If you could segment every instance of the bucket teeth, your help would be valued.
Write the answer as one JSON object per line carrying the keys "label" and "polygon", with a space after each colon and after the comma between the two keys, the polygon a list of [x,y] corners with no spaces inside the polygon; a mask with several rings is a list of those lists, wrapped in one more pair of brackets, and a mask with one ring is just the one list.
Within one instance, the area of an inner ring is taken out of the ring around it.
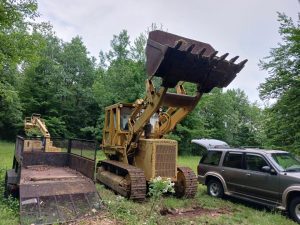
{"label": "bucket teeth", "polygon": [[195,44],[193,44],[189,46],[186,51],[190,53],[191,53],[195,46]]}
{"label": "bucket teeth", "polygon": [[237,65],[237,72],[236,70],[237,73],[241,71],[241,70],[247,62],[249,60],[247,59],[246,59],[242,61],[238,64]]}
{"label": "bucket teeth", "polygon": [[229,54],[230,53],[226,53],[220,57],[219,60],[221,61],[225,60],[225,59]]}
{"label": "bucket teeth", "polygon": [[231,63],[234,63],[239,57],[240,56],[236,56],[234,57],[228,61]]}
{"label": "bucket teeth", "polygon": [[148,75],[162,77],[162,86],[172,88],[176,86],[178,82],[182,81],[194,83],[201,86],[201,91],[206,93],[211,91],[215,87],[224,88],[235,78],[237,73],[241,71],[247,61],[246,59],[237,64],[234,62],[239,58],[238,56],[234,57],[229,60],[226,60],[229,54],[227,53],[219,57],[217,56],[218,52],[209,44],[202,42],[193,40],[165,32],[161,31],[153,31],[149,33],[146,51],[147,62],[146,65]]}
{"label": "bucket teeth", "polygon": [[209,57],[209,60],[211,60],[217,55],[218,51],[214,51]]}
{"label": "bucket teeth", "polygon": [[241,67],[242,67],[247,63],[248,59],[246,59],[242,61],[237,65]]}
{"label": "bucket teeth", "polygon": [[207,48],[205,48],[201,49],[201,50],[198,54],[198,56],[201,56],[205,53],[206,49]]}
{"label": "bucket teeth", "polygon": [[183,43],[183,41],[182,40],[178,40],[174,48],[175,49],[179,49]]}

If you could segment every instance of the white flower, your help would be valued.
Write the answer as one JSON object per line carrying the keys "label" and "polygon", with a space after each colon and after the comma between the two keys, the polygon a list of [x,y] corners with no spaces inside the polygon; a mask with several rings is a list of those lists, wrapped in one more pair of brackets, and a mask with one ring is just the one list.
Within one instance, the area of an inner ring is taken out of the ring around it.
{"label": "white flower", "polygon": [[120,195],[119,194],[116,198],[117,201],[123,201],[124,199],[124,197]]}

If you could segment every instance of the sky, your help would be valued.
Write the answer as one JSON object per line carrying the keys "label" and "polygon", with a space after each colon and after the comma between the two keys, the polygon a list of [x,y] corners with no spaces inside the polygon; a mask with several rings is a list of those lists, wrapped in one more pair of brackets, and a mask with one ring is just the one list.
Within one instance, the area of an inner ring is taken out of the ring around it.
{"label": "sky", "polygon": [[258,85],[263,82],[268,75],[267,71],[261,71],[258,66],[259,60],[269,55],[270,49],[276,47],[281,40],[278,30],[279,26],[277,12],[283,12],[296,22],[300,7],[299,0],[198,0],[187,0],[183,1],[175,0],[84,0],[38,0],[40,17],[40,21],[50,22],[58,37],[65,41],[69,41],[79,34],[91,55],[97,58],[101,49],[104,53],[110,49],[110,43],[114,34],[118,34],[125,28],[128,32],[132,41],[141,33],[146,31],[152,23],[161,24],[165,30],[171,33],[211,44],[219,52],[219,56],[229,52],[229,58],[238,55],[240,60],[248,59],[246,66],[227,88],[239,88],[245,91],[251,102],[257,101],[261,105],[265,104],[259,98]]}

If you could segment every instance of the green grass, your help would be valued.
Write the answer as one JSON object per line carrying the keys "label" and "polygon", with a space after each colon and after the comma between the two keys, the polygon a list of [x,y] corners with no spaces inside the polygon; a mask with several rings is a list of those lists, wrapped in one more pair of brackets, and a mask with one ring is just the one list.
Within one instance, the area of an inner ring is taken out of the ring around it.
{"label": "green grass", "polygon": [[190,156],[180,156],[178,159],[178,165],[181,166],[187,166],[191,168],[196,174],[197,168],[197,166],[200,160],[200,157]]}
{"label": "green grass", "polygon": [[[160,204],[154,210],[158,212],[161,207],[176,208],[188,208],[201,206],[202,207],[212,209],[227,209],[230,213],[219,216],[211,216],[205,215],[194,217],[190,217],[171,219],[161,216],[157,213],[157,219],[160,224],[200,224],[217,225],[221,224],[228,225],[240,224],[245,225],[297,225],[279,211],[271,211],[261,207],[253,206],[234,200],[215,199],[207,195],[205,186],[199,185],[197,196],[193,199],[178,199],[171,196],[162,197]],[[97,188],[103,200],[107,206],[108,212],[107,217],[121,222],[121,224],[145,224],[151,205],[148,198],[144,203],[136,203],[125,199],[116,195],[102,185],[96,184]],[[4,224],[17,225],[19,222],[19,215],[17,201],[3,199],[3,185],[5,169],[11,168],[14,149],[14,143],[0,142],[0,182],[1,186],[0,191],[0,225]],[[196,172],[197,165],[199,161],[200,157],[185,156],[179,157],[178,164],[181,166],[188,166]],[[97,155],[97,159],[103,159],[104,156],[100,151]],[[83,220],[80,224],[84,224]]]}
{"label": "green grass", "polygon": [[15,225],[19,224],[18,200],[12,198],[6,199],[3,197],[4,185],[5,173],[6,169],[10,169],[12,166],[14,150],[14,144],[1,141],[0,142],[0,195],[0,225],[5,225],[9,224],[11,225]]}
{"label": "green grass", "polygon": [[[206,187],[199,185],[198,188],[198,193],[194,199],[180,199],[170,196],[164,197],[156,208],[157,221],[161,224],[202,224],[217,225],[221,224],[228,225],[241,224],[246,225],[250,225],[254,224],[259,225],[297,225],[285,216],[279,211],[271,211],[259,206],[252,207],[248,206],[244,203],[238,203],[233,200],[214,199],[206,194]],[[97,184],[97,188],[101,196],[109,209],[110,218],[120,221],[126,224],[143,224],[147,219],[151,204],[148,199],[143,203],[137,203],[121,198],[102,186],[102,185]],[[192,217],[187,217],[172,219],[159,215],[159,209],[165,207],[179,209],[186,209],[199,206],[204,208],[213,209],[221,209],[229,211],[229,213],[218,216],[211,216],[207,215]]]}
{"label": "green grass", "polygon": [[11,143],[0,141],[0,167],[6,169],[10,169],[12,167],[13,157],[14,153],[15,145],[14,143]]}

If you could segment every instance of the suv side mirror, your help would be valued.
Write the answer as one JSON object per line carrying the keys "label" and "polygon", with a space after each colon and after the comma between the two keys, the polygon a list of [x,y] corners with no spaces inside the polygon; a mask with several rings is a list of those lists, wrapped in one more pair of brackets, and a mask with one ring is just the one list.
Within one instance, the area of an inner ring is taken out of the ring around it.
{"label": "suv side mirror", "polygon": [[269,166],[264,166],[261,168],[263,172],[266,172],[272,174],[272,175],[276,175],[277,174],[275,170]]}

